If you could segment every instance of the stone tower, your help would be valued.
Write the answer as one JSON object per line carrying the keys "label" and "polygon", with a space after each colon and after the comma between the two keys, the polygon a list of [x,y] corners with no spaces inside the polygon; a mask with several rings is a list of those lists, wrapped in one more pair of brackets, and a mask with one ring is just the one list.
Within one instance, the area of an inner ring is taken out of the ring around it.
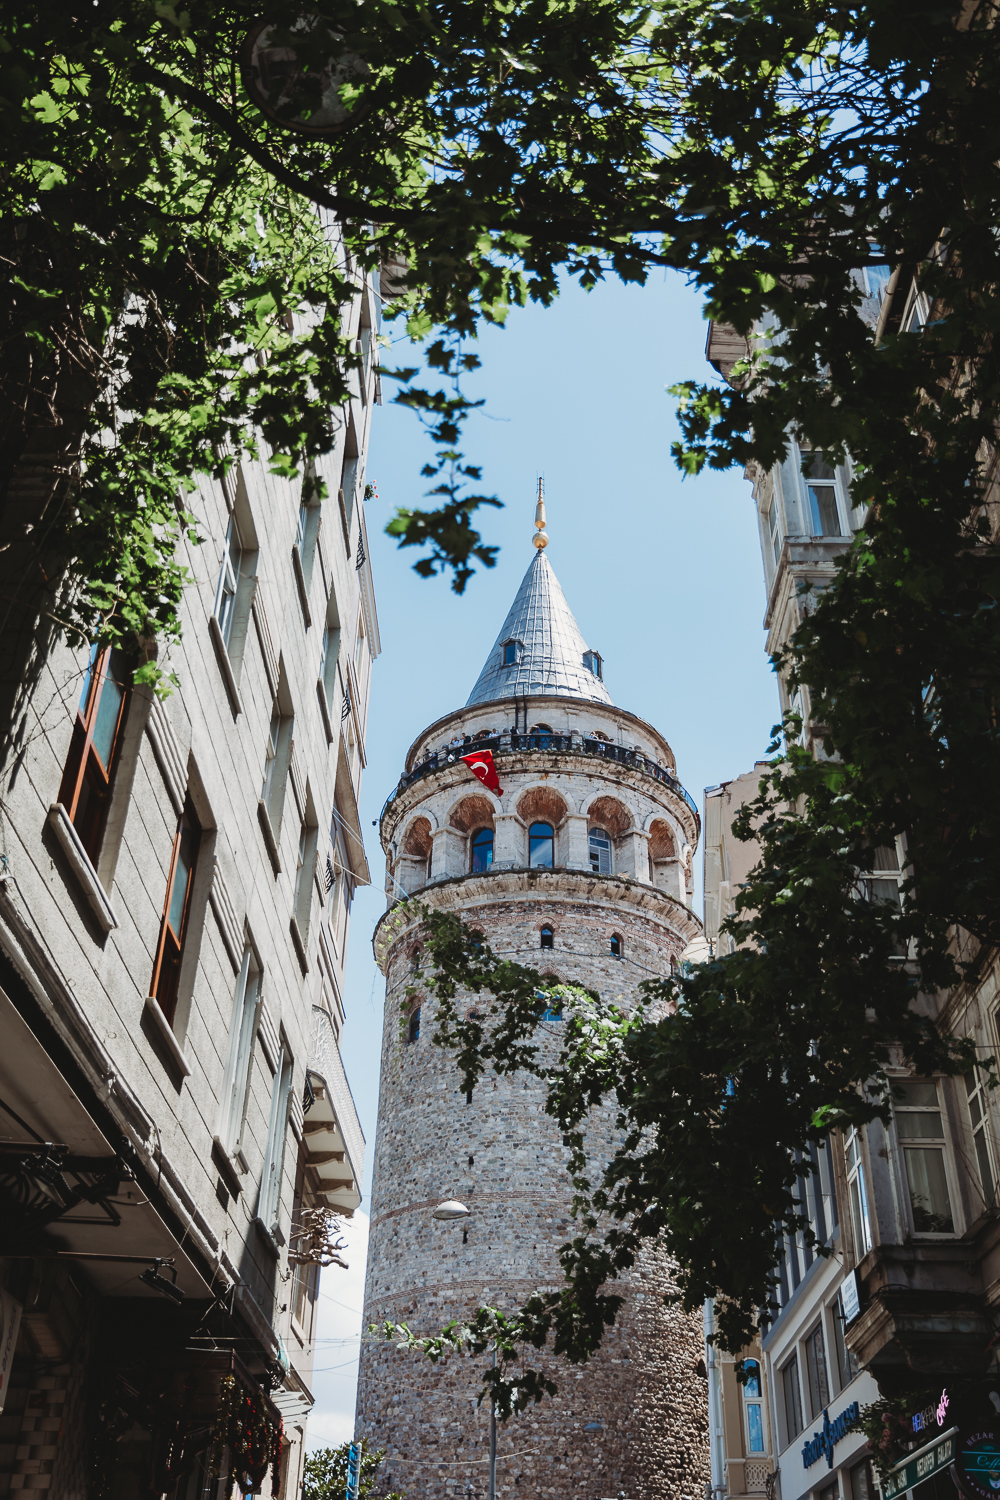
{"label": "stone tower", "polygon": [[[572,1231],[566,1149],[533,1079],[486,1077],[467,1104],[452,1060],[432,1044],[433,1012],[427,997],[415,1011],[403,993],[419,976],[422,936],[416,920],[399,912],[399,896],[417,892],[426,905],[456,910],[480,927],[497,953],[628,1002],[642,980],[664,974],[701,929],[689,906],[699,823],[696,807],[677,779],[673,753],[657,729],[611,702],[599,653],[587,646],[545,554],[544,511],[539,495],[535,555],[467,704],[420,733],[380,821],[390,903],[373,939],[387,986],[364,1329],[388,1319],[429,1334],[484,1302],[512,1311],[532,1290],[562,1282],[556,1250]],[[627,1302],[599,1357],[582,1368],[549,1359],[559,1394],[499,1428],[497,1495],[586,1500],[623,1493],[631,1500],[701,1500],[708,1474],[706,1384],[697,1370],[702,1351],[700,1322],[663,1306],[667,1267],[653,1254],[617,1289]],[[364,1333],[356,1432],[388,1452],[382,1482],[410,1497],[487,1497],[490,1415],[476,1401],[485,1361],[455,1357],[437,1366]],[[497,796],[480,785],[460,757],[474,748],[491,748],[503,791]],[[431,1213],[446,1198],[459,1198],[472,1212],[463,1223],[438,1222]],[[592,1137],[609,1139],[610,1111],[595,1111]],[[556,1046],[560,1021],[543,1024]]]}

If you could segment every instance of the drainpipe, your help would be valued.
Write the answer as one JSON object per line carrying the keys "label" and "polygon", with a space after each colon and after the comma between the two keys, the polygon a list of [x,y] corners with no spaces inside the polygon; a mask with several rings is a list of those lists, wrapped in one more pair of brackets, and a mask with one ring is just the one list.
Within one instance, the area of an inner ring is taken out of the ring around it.
{"label": "drainpipe", "polygon": [[710,1436],[711,1492],[712,1500],[722,1500],[727,1491],[725,1472],[722,1425],[721,1370],[716,1347],[707,1341],[714,1328],[714,1299],[705,1299],[703,1310],[703,1321],[705,1340],[705,1353],[708,1382],[708,1397]]}

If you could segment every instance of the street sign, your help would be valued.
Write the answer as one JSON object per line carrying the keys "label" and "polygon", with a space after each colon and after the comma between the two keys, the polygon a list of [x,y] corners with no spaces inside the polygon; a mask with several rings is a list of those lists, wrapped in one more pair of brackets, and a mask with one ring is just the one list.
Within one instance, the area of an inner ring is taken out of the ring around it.
{"label": "street sign", "polygon": [[347,1468],[346,1500],[358,1500],[360,1480],[360,1466],[361,1450],[359,1445],[352,1443],[348,1449]]}
{"label": "street sign", "polygon": [[932,1475],[952,1465],[956,1457],[956,1436],[959,1430],[957,1426],[943,1433],[923,1448],[909,1455],[906,1460],[896,1466],[886,1480],[880,1482],[883,1500],[893,1500]]}

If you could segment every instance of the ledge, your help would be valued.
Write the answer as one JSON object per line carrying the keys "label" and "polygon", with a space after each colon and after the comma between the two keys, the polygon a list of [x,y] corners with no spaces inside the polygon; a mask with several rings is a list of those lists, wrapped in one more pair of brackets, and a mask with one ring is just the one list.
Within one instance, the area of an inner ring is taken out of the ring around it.
{"label": "ledge", "polygon": [[285,1242],[280,1227],[274,1235],[264,1222],[259,1216],[255,1216],[253,1222],[267,1251],[276,1261],[280,1259],[280,1248]]}
{"label": "ledge", "polygon": [[292,562],[305,624],[308,629],[311,625],[311,612],[309,607],[307,586],[299,547],[296,543],[292,549]]}
{"label": "ledge", "polygon": [[258,818],[264,837],[265,842],[274,872],[276,876],[281,872],[281,863],[277,843],[266,803],[262,799],[258,799]]}
{"label": "ledge", "polygon": [[218,661],[234,715],[239,715],[242,711],[242,704],[228,649],[222,635],[221,627],[216,616],[212,615],[209,621],[209,626]]}
{"label": "ledge", "polygon": [[304,940],[296,918],[293,914],[290,920],[289,929],[300,967],[304,976],[309,972],[309,964]]}
{"label": "ledge", "polygon": [[120,925],[114,910],[64,805],[58,802],[50,805],[48,820],[74,874],[94,914],[106,934]]}
{"label": "ledge", "polygon": [[145,1002],[145,1011],[152,1022],[159,1036],[164,1043],[173,1061],[184,1076],[190,1076],[192,1069],[184,1051],[177,1039],[156,998],[148,995]]}
{"label": "ledge", "polygon": [[211,1154],[212,1161],[218,1168],[224,1184],[232,1197],[237,1197],[241,1195],[243,1186],[237,1165],[221,1141],[220,1137],[216,1135],[213,1139]]}

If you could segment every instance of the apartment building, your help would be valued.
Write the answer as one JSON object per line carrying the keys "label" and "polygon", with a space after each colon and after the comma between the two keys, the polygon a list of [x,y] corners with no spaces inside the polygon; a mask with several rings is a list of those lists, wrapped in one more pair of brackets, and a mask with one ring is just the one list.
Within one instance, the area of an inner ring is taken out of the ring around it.
{"label": "apartment building", "polygon": [[[776,1270],[778,1286],[760,1333],[760,1382],[770,1422],[763,1458],[772,1468],[750,1488],[746,1422],[740,1408],[751,1398],[725,1379],[725,1361],[714,1357],[713,1486],[717,1494],[765,1493],[786,1500],[874,1500],[876,1481],[864,1435],[849,1430],[853,1414],[871,1402],[893,1400],[886,1440],[897,1470],[881,1489],[887,1500],[938,1500],[995,1493],[1000,1474],[1000,1385],[994,1332],[1000,1295],[1000,1226],[997,1213],[999,1112],[982,1068],[962,1078],[914,1077],[900,1058],[891,1072],[895,1093],[890,1124],[832,1132],[813,1156],[814,1172],[802,1177],[803,1198],[822,1256],[809,1249],[801,1235],[785,1240]],[[758,520],[766,592],[765,625],[769,654],[786,644],[865,518],[850,496],[851,466],[833,468],[792,441],[786,461],[769,472],[748,466]],[[735,843],[731,816],[756,791],[757,770],[706,793],[705,936],[725,947],[718,928],[733,908],[734,884],[753,862],[753,846]],[[974,978],[947,995],[919,998],[942,1027],[973,1040],[982,1059],[1000,1048],[1000,978],[996,956],[982,952]],[[872,869],[858,872],[858,897],[898,903],[906,868],[905,838],[874,852]],[[802,743],[822,755],[823,726],[814,723],[808,693],[780,683],[781,707],[800,716]],[[708,359],[727,380],[748,346],[731,329],[715,326],[709,333]],[[886,324],[888,267],[863,273],[863,313],[873,330]],[[917,329],[929,314],[914,284],[895,291],[894,319],[902,328]],[[969,937],[955,933],[955,946],[970,957]]]}
{"label": "apartment building", "polygon": [[336,1258],[335,1214],[350,1216],[359,1203],[364,1141],[338,1049],[345,1018],[344,967],[353,892],[369,879],[358,813],[371,668],[381,649],[365,522],[365,462],[377,381],[378,285],[358,272],[348,328],[363,355],[336,449],[314,469],[325,490],[271,473],[267,462],[240,461],[189,498],[201,538],[181,544],[192,579],[183,599],[183,642],[162,664],[178,681],[166,698],[133,681],[142,654],[49,642],[19,686],[18,730],[4,765],[0,859],[0,1494],[45,1490],[63,1500],[163,1495],[179,1500],[300,1493],[319,1270]]}

